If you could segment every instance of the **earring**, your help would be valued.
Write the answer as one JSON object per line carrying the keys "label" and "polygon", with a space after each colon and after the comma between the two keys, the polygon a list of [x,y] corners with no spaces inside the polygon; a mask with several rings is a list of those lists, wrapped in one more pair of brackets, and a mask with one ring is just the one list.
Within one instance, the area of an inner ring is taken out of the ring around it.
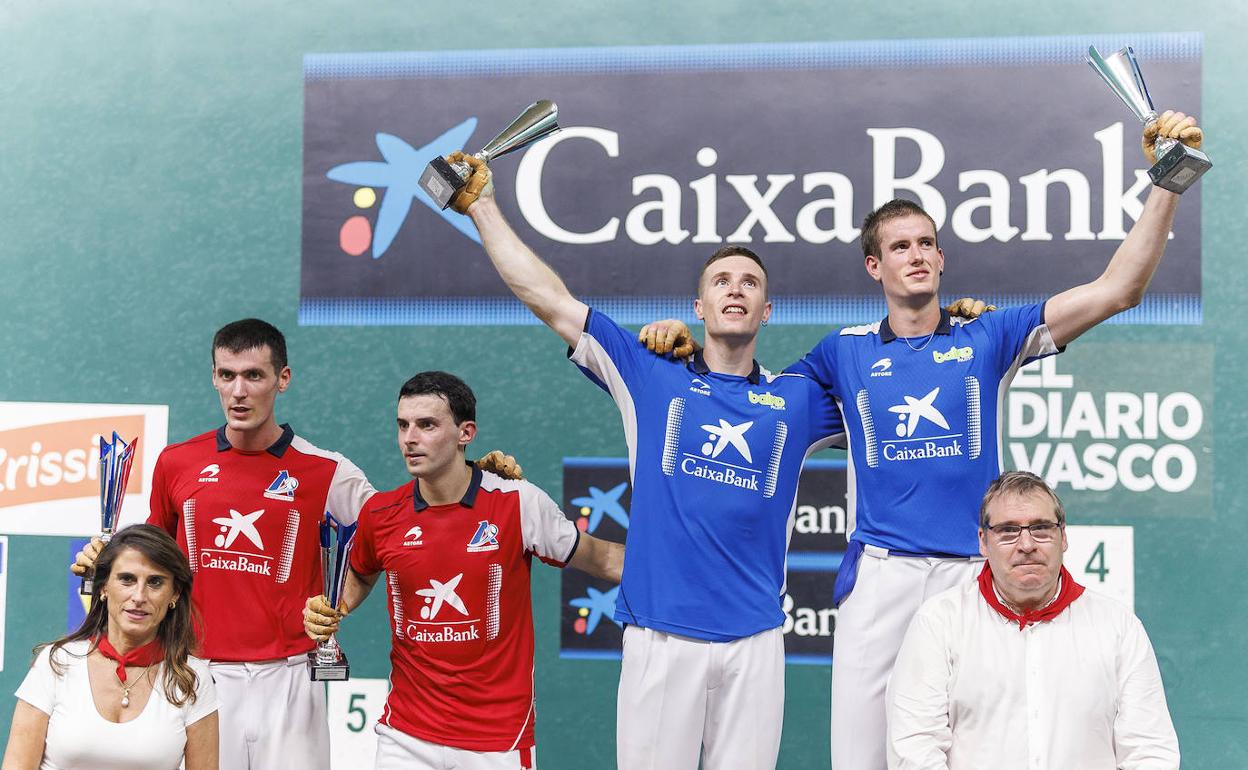
{"label": "earring", "polygon": [[176,607],[176,601],[170,602],[169,609],[172,610]]}
{"label": "earring", "polygon": [[763,326],[767,326],[768,322],[767,320],[763,320],[762,323]]}

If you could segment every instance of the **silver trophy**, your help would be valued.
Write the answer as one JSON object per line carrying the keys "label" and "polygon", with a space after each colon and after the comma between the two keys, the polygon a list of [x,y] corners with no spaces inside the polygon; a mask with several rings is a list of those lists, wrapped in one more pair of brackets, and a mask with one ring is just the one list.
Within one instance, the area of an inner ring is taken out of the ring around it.
{"label": "silver trophy", "polygon": [[[100,437],[98,474],[100,486],[100,500],[101,522],[100,539],[107,544],[114,534],[122,506],[137,444],[137,437],[126,444],[114,430],[111,443],[104,436]],[[82,578],[80,589],[81,595],[92,595],[94,586],[94,570],[90,569]]]}
{"label": "silver trophy", "polygon": [[[501,132],[487,143],[483,149],[473,155],[488,164],[495,158],[523,148],[557,131],[558,106],[550,100],[540,100],[530,105]],[[464,162],[448,163],[444,157],[436,157],[428,165],[419,179],[419,185],[442,210],[446,208],[471,175],[471,168]]]}
{"label": "silver trophy", "polygon": [[[1107,57],[1102,57],[1094,46],[1088,49],[1087,62],[1104,80],[1110,88],[1145,125],[1155,122],[1158,117],[1132,48],[1126,47]],[[1154,185],[1176,193],[1182,193],[1211,167],[1211,162],[1205,154],[1172,138],[1158,137],[1153,148],[1157,161],[1148,171]]]}
{"label": "silver trophy", "polygon": [[[320,539],[324,594],[332,608],[337,608],[341,599],[349,564],[349,557],[358,524],[342,525],[328,510],[320,526]],[[308,666],[312,681],[344,681],[349,679],[349,664],[334,634],[328,640],[318,643],[315,651],[308,653]]]}

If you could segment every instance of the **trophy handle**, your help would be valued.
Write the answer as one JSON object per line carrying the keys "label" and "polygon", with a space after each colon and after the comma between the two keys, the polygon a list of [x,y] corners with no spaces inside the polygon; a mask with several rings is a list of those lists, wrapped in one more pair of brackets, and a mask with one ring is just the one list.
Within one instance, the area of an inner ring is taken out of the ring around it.
{"label": "trophy handle", "polygon": [[[80,587],[80,595],[85,596],[91,596],[94,592],[95,569],[93,565],[81,578]],[[112,532],[105,531],[98,536],[106,546],[113,536]]]}

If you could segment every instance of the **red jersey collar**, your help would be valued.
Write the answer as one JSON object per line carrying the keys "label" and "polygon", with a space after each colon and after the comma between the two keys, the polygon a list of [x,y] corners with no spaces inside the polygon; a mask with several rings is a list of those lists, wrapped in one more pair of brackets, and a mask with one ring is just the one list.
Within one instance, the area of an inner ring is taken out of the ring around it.
{"label": "red jersey collar", "polygon": [[[466,462],[472,469],[472,477],[465,493],[458,504],[464,507],[472,508],[475,502],[475,498],[480,488],[483,472],[473,462]],[[421,512],[430,506],[420,494],[418,479],[413,479],[412,484],[413,508],[415,512]]]}
{"label": "red jersey collar", "polygon": [[[273,444],[266,448],[267,452],[276,457],[281,458],[292,442],[295,435],[293,429],[287,424],[281,424],[282,434]],[[233,448],[226,435],[226,425],[222,425],[216,432],[216,447],[218,452],[225,452]]]}
{"label": "red jersey collar", "polygon": [[1019,614],[1007,607],[998,596],[994,588],[992,570],[986,561],[978,579],[979,590],[984,599],[996,612],[1009,621],[1018,623],[1021,632],[1029,624],[1049,621],[1056,617],[1084,592],[1085,588],[1076,582],[1064,566],[1060,569],[1060,589],[1054,600],[1044,607]]}

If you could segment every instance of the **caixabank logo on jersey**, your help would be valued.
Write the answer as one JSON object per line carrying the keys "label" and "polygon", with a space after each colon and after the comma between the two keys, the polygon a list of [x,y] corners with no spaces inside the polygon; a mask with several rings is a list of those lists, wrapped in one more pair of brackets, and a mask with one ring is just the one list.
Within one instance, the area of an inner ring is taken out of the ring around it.
{"label": "caixabank logo on jersey", "polygon": [[[1007,301],[1056,293],[1097,276],[1134,221],[1149,187],[1135,119],[1083,62],[1088,47],[1134,45],[1158,104],[1200,114],[1202,40],[1199,34],[744,45],[308,55],[305,59],[303,230],[300,321],[308,324],[532,323],[531,316],[496,278],[469,219],[437,208],[416,184],[429,159],[460,149],[476,151],[536,98],[559,103],[561,132],[493,165],[499,203],[521,236],[561,273],[573,291],[626,324],[690,311],[687,297],[705,258],[723,244],[746,244],[772,260],[771,288],[778,323],[833,323],[868,320],[882,307],[878,289],[862,268],[858,226],[866,212],[896,195],[915,198],[934,216],[947,260],[945,283],[960,293]],[[1145,304],[1119,321],[1200,323],[1200,189],[1199,185],[1185,194],[1168,253]]]}
{"label": "caixabank logo on jersey", "polygon": [[1005,465],[1041,474],[1071,509],[1114,510],[1132,514],[1163,514],[1167,516],[1212,516],[1213,443],[1212,430],[1213,403],[1212,394],[1214,351],[1212,345],[1196,343],[1103,343],[1075,341],[1065,353],[1032,364],[1019,371],[1007,395],[1005,413]]}
{"label": "caixabank logo on jersey", "polygon": [[[811,460],[806,463],[793,513],[793,527],[788,559],[787,592],[782,601],[787,660],[791,663],[829,663],[837,613],[831,605],[832,588],[846,544],[846,470],[844,461]],[[606,540],[624,543],[630,523],[631,486],[625,458],[564,458],[564,511],[580,530]],[[577,570],[564,570],[561,575],[561,657],[617,659],[620,654],[623,624],[615,619],[616,602],[620,600],[618,586],[591,577]]]}

